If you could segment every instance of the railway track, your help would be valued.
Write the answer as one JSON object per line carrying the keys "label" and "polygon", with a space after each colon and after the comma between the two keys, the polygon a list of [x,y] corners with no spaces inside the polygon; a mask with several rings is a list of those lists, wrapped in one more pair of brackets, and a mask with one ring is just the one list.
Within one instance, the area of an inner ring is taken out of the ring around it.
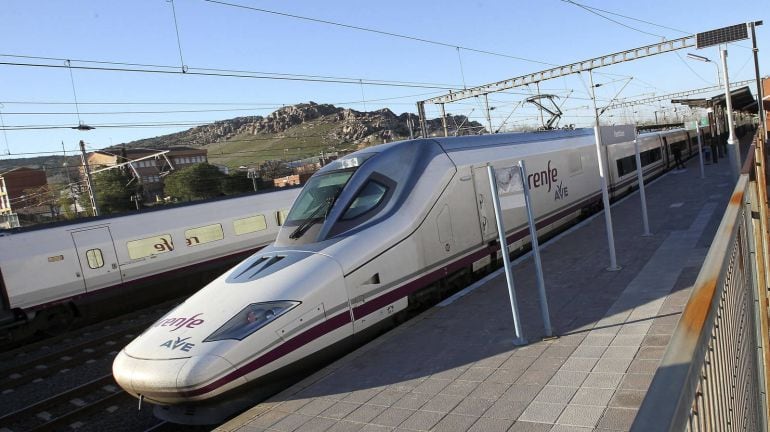
{"label": "railway track", "polygon": [[[132,312],[113,318],[77,328],[72,329],[63,333],[17,346],[11,346],[0,344],[0,349],[4,350],[0,355],[0,365],[4,365],[20,357],[28,359],[49,351],[54,347],[78,339],[87,339],[92,334],[99,334],[103,330],[109,333],[114,329],[129,325],[133,322],[146,322],[155,319],[182,300],[177,298],[157,305]],[[0,373],[5,369],[0,366]]]}
{"label": "railway track", "polygon": [[0,424],[4,425],[5,429],[12,431],[52,431],[67,425],[77,425],[81,419],[98,411],[131,399],[131,397],[118,387],[111,374],[108,374],[89,382],[0,417]]}
{"label": "railway track", "polygon": [[[141,430],[157,422],[148,411],[142,410],[141,415],[136,415],[136,401],[116,384],[112,376],[110,366],[112,357],[134,337],[178,303],[179,299],[134,312],[41,341],[35,342],[0,354],[0,431],[5,432],[65,430],[74,429],[85,431],[100,430]],[[159,427],[158,431],[171,430],[169,426]]]}
{"label": "railway track", "polygon": [[147,327],[152,320],[137,323],[128,329],[94,339],[78,343],[65,349],[38,357],[33,360],[10,367],[2,369],[0,377],[0,392],[10,389],[15,388],[72,368],[109,354],[115,354],[127,343],[143,329]]}

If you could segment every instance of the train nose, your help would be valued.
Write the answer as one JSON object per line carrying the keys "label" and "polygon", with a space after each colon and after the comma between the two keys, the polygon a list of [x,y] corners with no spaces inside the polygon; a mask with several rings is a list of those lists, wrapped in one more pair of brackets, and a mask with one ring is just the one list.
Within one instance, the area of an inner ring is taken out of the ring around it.
{"label": "train nose", "polygon": [[[132,357],[123,350],[118,355],[113,364],[113,375],[119,385],[129,393],[150,402],[160,404],[172,404],[199,399],[195,396],[206,394],[210,398],[209,387],[216,387],[216,377],[224,375],[233,370],[232,364],[223,358],[215,355],[207,355],[176,359],[165,359],[161,360],[143,359]],[[230,384],[237,386],[245,383],[244,378],[237,378]]]}

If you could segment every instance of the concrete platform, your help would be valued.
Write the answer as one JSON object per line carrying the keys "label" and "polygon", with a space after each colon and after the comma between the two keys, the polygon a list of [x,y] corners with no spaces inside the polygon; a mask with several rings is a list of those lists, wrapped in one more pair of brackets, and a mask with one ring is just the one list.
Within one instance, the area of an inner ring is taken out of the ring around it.
{"label": "concrete platform", "polygon": [[598,215],[546,244],[542,255],[552,323],[560,338],[544,342],[532,260],[524,256],[515,266],[514,275],[528,346],[513,347],[513,327],[504,275],[499,272],[353,352],[215,430],[220,431],[554,431],[628,430],[665,350],[718,225],[732,189],[727,160],[706,167],[706,179],[700,179],[697,159],[690,159],[687,170],[670,172],[646,188],[652,236],[643,238],[639,196],[635,193],[612,207],[619,271],[610,273],[603,215]]}

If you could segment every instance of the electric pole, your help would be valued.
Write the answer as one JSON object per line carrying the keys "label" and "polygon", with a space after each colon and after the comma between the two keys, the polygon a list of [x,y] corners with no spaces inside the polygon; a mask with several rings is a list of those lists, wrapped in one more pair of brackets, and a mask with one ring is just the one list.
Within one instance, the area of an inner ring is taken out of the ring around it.
{"label": "electric pole", "polygon": [[96,200],[96,192],[93,185],[90,169],[87,159],[85,149],[85,145],[83,140],[80,140],[79,145],[80,145],[81,153],[82,163],[84,167],[89,194],[94,216],[99,216],[99,213]]}

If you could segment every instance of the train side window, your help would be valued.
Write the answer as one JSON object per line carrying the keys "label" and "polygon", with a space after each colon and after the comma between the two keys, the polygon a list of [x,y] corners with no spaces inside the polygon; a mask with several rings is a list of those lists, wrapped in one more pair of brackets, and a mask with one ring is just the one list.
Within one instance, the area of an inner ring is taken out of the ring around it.
{"label": "train side window", "polygon": [[164,235],[156,236],[127,242],[127,247],[130,259],[137,259],[173,251],[174,247],[171,235],[165,233]]}
{"label": "train side window", "polygon": [[276,221],[278,226],[283,226],[287,218],[289,211],[289,209],[282,209],[276,212]]}
{"label": "train side window", "polygon": [[618,173],[619,178],[625,175],[636,171],[636,167],[635,156],[627,156],[616,161]]}
{"label": "train side window", "polygon": [[185,237],[187,246],[194,246],[224,239],[223,229],[219,223],[211,225],[190,229],[185,231]]}
{"label": "train side window", "polygon": [[646,166],[657,161],[662,159],[662,153],[660,148],[656,148],[640,153],[640,158],[642,166]]}
{"label": "train side window", "polygon": [[388,190],[386,186],[374,180],[370,180],[361,190],[358,194],[352,201],[343,215],[341,220],[349,220],[360,216],[374,208],[380,203],[385,196]]}
{"label": "train side window", "polygon": [[265,230],[267,228],[266,219],[264,215],[258,215],[240,219],[238,219],[233,221],[233,225],[234,231],[236,235],[240,235],[253,232]]}
{"label": "train side window", "polygon": [[86,256],[88,265],[91,269],[95,269],[103,267],[104,263],[102,251],[99,249],[91,249],[86,252]]}

